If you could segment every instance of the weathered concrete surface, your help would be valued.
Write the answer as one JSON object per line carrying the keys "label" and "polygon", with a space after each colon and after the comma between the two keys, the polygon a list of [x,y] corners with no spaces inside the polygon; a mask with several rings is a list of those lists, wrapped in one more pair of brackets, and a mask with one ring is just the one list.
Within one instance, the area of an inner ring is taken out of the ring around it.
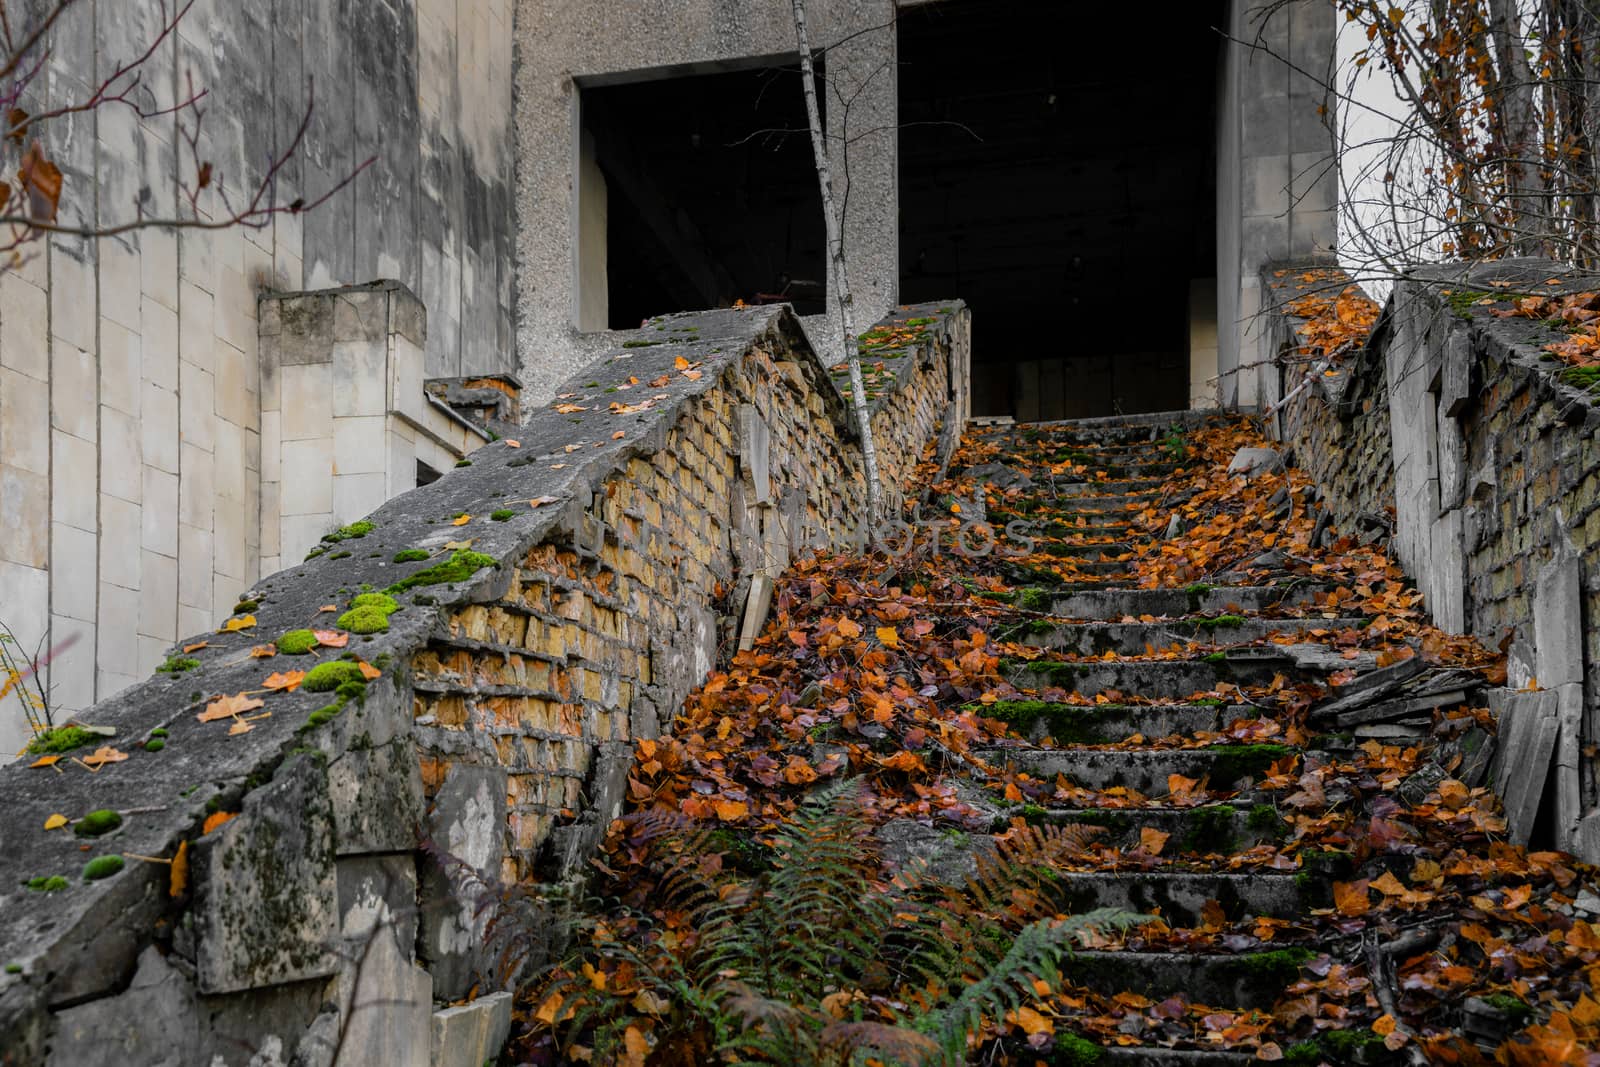
{"label": "weathered concrete surface", "polygon": [[[791,63],[797,46],[791,5],[785,0],[769,0],[732,4],[717,0],[600,0],[577,5],[553,0],[517,0],[516,208],[517,214],[518,352],[523,380],[533,401],[547,400],[570,369],[577,318],[574,221],[582,209],[574,173],[582,111],[582,83],[607,84],[713,71],[726,64],[768,57],[775,66]],[[876,319],[892,309],[898,284],[897,188],[894,145],[896,117],[894,4],[889,0],[822,0],[807,10],[814,48],[827,48],[827,75],[838,87],[831,100],[852,99],[850,107],[827,107],[830,143],[840,150],[848,110],[850,144],[848,173],[835,159],[835,198],[849,206],[844,224],[849,237],[846,254],[858,323]]]}
{"label": "weathered concrete surface", "polygon": [[[179,1064],[330,1060],[342,1030],[399,1063],[427,1057],[433,1002],[491,986],[493,950],[481,942],[481,889],[516,879],[574,879],[619,805],[635,737],[655,737],[714,660],[722,633],[737,623],[712,609],[712,590],[777,542],[779,518],[808,518],[823,538],[850,537],[865,491],[846,407],[783,307],[679,316],[633,336],[563,387],[576,411],[542,406],[514,438],[484,448],[466,465],[370,514],[371,529],[320,545],[306,560],[255,585],[252,627],[191,638],[198,667],[157,676],[84,713],[127,758],[93,773],[81,766],[0,768],[0,963],[0,1043],[17,1063],[125,1063],[116,1049],[143,1049],[149,1032],[123,1023],[129,1011],[166,1011],[177,1033],[204,1012],[209,1037],[172,1052]],[[915,458],[948,416],[959,420],[967,312],[954,304],[877,406],[877,427]],[[347,693],[262,691],[265,676],[334,660],[340,652],[255,658],[251,650],[307,626],[330,627],[359,592],[387,588],[399,599],[385,631],[349,634],[345,656],[373,669]],[[749,503],[740,486],[732,413],[752,402],[771,427],[772,504]],[[42,829],[53,813],[75,818],[104,807],[124,812],[123,825],[100,839]],[[266,705],[233,722],[197,719],[217,695],[261,693]],[[94,882],[82,879],[89,858],[127,856],[122,870]],[[396,584],[455,559],[462,565],[427,585]],[[173,894],[168,863],[183,848],[190,876]],[[28,880],[55,875],[68,885],[51,893],[26,889]],[[736,539],[750,512],[763,532],[755,546]],[[412,959],[419,941],[432,974]],[[207,816],[236,816],[206,830]]]}

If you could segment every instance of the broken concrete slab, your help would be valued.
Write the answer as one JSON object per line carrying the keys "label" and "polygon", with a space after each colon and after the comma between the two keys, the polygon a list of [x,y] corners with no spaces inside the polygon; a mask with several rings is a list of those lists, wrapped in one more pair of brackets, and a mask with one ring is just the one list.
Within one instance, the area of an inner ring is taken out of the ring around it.
{"label": "broken concrete slab", "polygon": [[433,1001],[433,984],[428,972],[413,962],[390,929],[379,928],[365,941],[358,955],[351,961],[353,978],[348,998],[340,1007],[346,1023],[334,1063],[338,1067],[367,1067],[376,1063],[388,1067],[429,1067],[430,1025]]}
{"label": "broken concrete slab", "polygon": [[1565,523],[1558,523],[1557,549],[1553,558],[1539,569],[1535,584],[1533,619],[1536,676],[1541,687],[1550,688],[1583,681],[1582,563],[1565,532]]}
{"label": "broken concrete slab", "polygon": [[235,992],[332,974],[338,965],[332,947],[336,932],[337,883],[334,860],[334,820],[324,765],[307,754],[286,761],[268,784],[245,796],[242,813],[197,842],[190,853],[197,894],[194,905],[199,989],[205,993]]}
{"label": "broken concrete slab", "polygon": [[496,1060],[509,1034],[512,1018],[513,995],[509,992],[496,992],[466,1004],[444,1008],[434,1012],[431,1021],[431,1067],[478,1067]]}
{"label": "broken concrete slab", "polygon": [[445,860],[424,864],[420,881],[420,918],[419,953],[432,971],[435,992],[441,999],[454,1000],[464,996],[488,965],[484,944],[487,924],[493,912],[480,906],[481,878],[497,878],[503,854],[506,794],[505,773],[498,768],[458,763],[451,768],[433,800],[428,817],[428,833]]}
{"label": "broken concrete slab", "polygon": [[1501,794],[1508,826],[1508,839],[1514,844],[1527,845],[1537,818],[1560,730],[1560,720],[1556,694],[1549,691],[1512,691],[1500,689],[1490,691],[1489,702],[1499,721],[1499,743],[1492,769],[1492,785]]}

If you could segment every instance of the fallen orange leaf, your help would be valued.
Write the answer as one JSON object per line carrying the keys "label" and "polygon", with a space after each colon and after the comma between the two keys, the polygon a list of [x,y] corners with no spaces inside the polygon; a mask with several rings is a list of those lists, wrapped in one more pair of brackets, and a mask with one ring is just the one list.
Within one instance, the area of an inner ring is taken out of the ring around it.
{"label": "fallen orange leaf", "polygon": [[332,648],[342,648],[348,646],[350,634],[333,630],[313,630],[313,635],[321,646]]}
{"label": "fallen orange leaf", "polygon": [[269,644],[254,646],[249,654],[253,658],[268,658],[278,655],[275,644],[269,642]]}
{"label": "fallen orange leaf", "polygon": [[299,670],[293,670],[286,672],[275,672],[267,677],[262,684],[264,688],[271,690],[282,690],[288,692],[292,692],[301,684],[306,672]]}
{"label": "fallen orange leaf", "polygon": [[41,756],[30,764],[30,768],[40,768],[53,766],[63,758],[60,754]]}
{"label": "fallen orange leaf", "polygon": [[234,812],[226,812],[218,811],[208,816],[203,823],[202,834],[208,834],[220,826],[237,817],[238,813]]}
{"label": "fallen orange leaf", "polygon": [[381,677],[381,671],[372,665],[364,661],[358,661],[357,665],[364,678],[370,681]]}
{"label": "fallen orange leaf", "polygon": [[208,641],[202,641],[184,646],[182,650],[185,654],[191,653],[208,647]]}
{"label": "fallen orange leaf", "polygon": [[59,814],[53,814],[46,819],[44,826],[44,831],[50,831],[67,825],[69,821],[66,816]]}
{"label": "fallen orange leaf", "polygon": [[82,762],[92,767],[99,767],[108,763],[121,762],[129,758],[127,754],[108,745],[101,747],[89,756],[83,758]]}
{"label": "fallen orange leaf", "polygon": [[464,525],[470,521],[471,517],[469,514],[461,514],[451,521],[453,526],[460,526]]}
{"label": "fallen orange leaf", "polygon": [[212,701],[196,718],[201,722],[209,722],[232,717],[247,711],[263,707],[265,702],[257,698],[249,697],[244,691],[230,696],[221,696]]}
{"label": "fallen orange leaf", "polygon": [[169,897],[179,897],[187,888],[189,872],[188,851],[188,841],[181,841],[175,854],[169,872]]}

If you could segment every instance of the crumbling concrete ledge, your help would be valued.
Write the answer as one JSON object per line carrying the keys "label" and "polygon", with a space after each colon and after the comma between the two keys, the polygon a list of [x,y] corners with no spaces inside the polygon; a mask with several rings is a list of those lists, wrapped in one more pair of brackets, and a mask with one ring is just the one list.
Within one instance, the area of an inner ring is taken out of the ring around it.
{"label": "crumbling concrete ledge", "polygon": [[[497,988],[496,956],[484,938],[485,903],[510,882],[575,880],[619,805],[636,740],[657,736],[738,632],[739,590],[810,545],[855,539],[865,489],[847,408],[786,307],[704,312],[655,320],[577,374],[510,439],[488,445],[438,481],[397,498],[250,592],[252,627],[191,638],[193,667],[162,673],[77,717],[116,732],[45,767],[0,767],[0,1057],[6,1064],[425,1064],[466,1054],[429,1045],[480,1028],[433,1022],[434,1004]],[[896,442],[884,475],[902,485],[927,445],[965,417],[968,313],[955,302],[900,312],[929,322],[875,407],[876,432]],[[365,662],[376,677],[331,691],[266,692],[267,675],[341,660]],[[348,646],[258,659],[251,652],[298,629],[333,629],[340,619],[353,631]],[[197,721],[215,696],[246,693],[264,703],[236,719]],[[100,837],[76,834],[77,820],[101,808],[122,812],[121,825]],[[398,609],[345,617],[358,595],[388,590]],[[128,757],[93,771],[77,760],[103,741]],[[46,831],[56,814],[76,822]]]}

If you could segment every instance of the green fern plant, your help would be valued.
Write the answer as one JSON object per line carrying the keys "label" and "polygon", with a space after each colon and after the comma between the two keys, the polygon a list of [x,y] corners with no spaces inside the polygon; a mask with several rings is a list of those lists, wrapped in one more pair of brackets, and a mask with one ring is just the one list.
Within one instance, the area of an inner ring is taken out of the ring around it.
{"label": "green fern plant", "polygon": [[965,1062],[969,1037],[986,1018],[997,1018],[1034,998],[1033,979],[1055,982],[1061,958],[1092,931],[1131,926],[1147,918],[1109,909],[1067,918],[1057,918],[1051,871],[1099,832],[1093,827],[1028,827],[978,857],[976,874],[963,886],[935,887],[915,868],[884,884],[858,787],[847,783],[816,792],[776,840],[772,869],[754,878],[729,875],[708,858],[708,834],[683,822],[670,831],[657,815],[651,855],[661,875],[651,897],[655,913],[679,917],[671,930],[638,914],[587,922],[590,943],[587,955],[547,989],[544,1010],[572,1043],[592,1046],[594,1063],[606,1062],[648,1029],[657,1041],[688,1047],[698,1062],[856,1065],[867,1061],[942,1067]]}

